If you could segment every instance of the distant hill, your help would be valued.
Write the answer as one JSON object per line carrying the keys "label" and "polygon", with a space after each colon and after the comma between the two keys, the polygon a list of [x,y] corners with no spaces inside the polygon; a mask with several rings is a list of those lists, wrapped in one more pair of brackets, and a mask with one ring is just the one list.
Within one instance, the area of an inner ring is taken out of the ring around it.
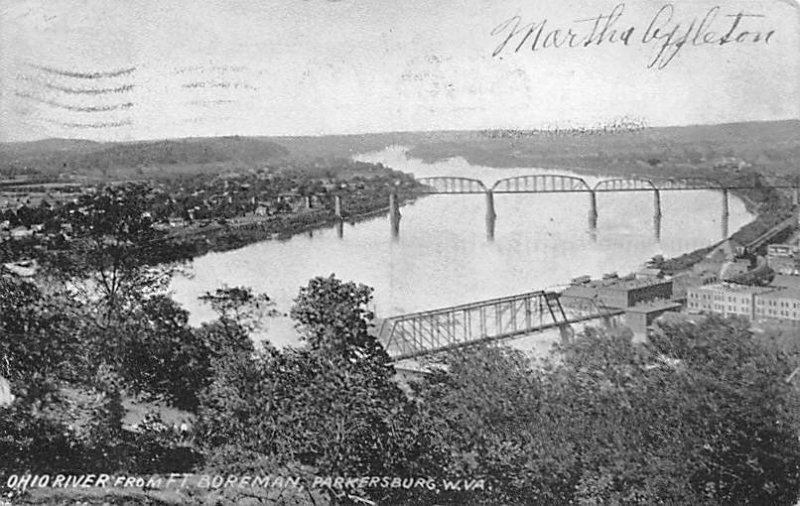
{"label": "distant hill", "polygon": [[613,133],[589,132],[548,133],[529,131],[463,131],[407,132],[309,137],[219,137],[121,143],[102,143],[79,140],[53,139],[24,143],[0,143],[0,171],[6,173],[34,168],[46,173],[77,172],[122,177],[137,174],[141,176],[157,176],[169,173],[186,173],[258,166],[274,162],[339,158],[382,149],[392,144],[409,146],[411,155],[430,162],[460,156],[475,164],[497,167],[544,167],[581,169],[594,171],[652,173],[668,170],[689,171],[721,163],[749,163],[769,172],[795,174],[800,172],[800,120],[656,128]]}
{"label": "distant hill", "polygon": [[0,145],[0,170],[6,171],[13,170],[22,171],[31,168],[47,174],[70,172],[86,174],[109,173],[120,176],[126,173],[140,175],[164,169],[177,169],[181,172],[211,168],[256,166],[288,155],[289,151],[284,147],[266,139],[237,137],[221,137],[120,143],[95,143],[90,141],[57,139]]}
{"label": "distant hill", "polygon": [[560,133],[510,130],[410,132],[313,137],[280,137],[273,140],[288,147],[294,154],[350,156],[357,153],[379,150],[391,144],[407,146],[411,156],[430,162],[455,157],[462,157],[475,164],[493,167],[530,167],[565,168],[577,170],[649,173],[662,171],[669,168],[687,170],[694,168],[710,167],[724,159],[743,161],[777,173],[800,173],[800,120],[652,128],[611,133],[595,132],[564,132]]}
{"label": "distant hill", "polygon": [[800,174],[800,120],[774,122],[758,122],[715,125],[656,128],[616,133],[573,133],[557,135],[505,131],[460,133],[436,141],[416,144],[409,154],[429,162],[459,155],[474,164],[496,167],[540,167],[590,169],[594,171],[656,173],[669,169],[687,171],[696,168],[711,168],[720,163],[744,163],[759,167],[764,171],[785,174]]}

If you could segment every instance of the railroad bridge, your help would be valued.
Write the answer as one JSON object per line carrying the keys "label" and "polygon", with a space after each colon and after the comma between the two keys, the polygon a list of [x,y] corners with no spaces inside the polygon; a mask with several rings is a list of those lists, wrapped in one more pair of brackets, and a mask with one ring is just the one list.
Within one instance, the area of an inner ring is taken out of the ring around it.
{"label": "railroad bridge", "polygon": [[559,292],[535,291],[516,295],[392,317],[383,321],[377,332],[377,337],[394,361],[413,358],[464,347],[557,329],[561,333],[562,339],[569,339],[574,332],[572,326],[577,323],[597,320],[612,326],[625,311],[603,306],[590,299],[579,309],[562,306]]}

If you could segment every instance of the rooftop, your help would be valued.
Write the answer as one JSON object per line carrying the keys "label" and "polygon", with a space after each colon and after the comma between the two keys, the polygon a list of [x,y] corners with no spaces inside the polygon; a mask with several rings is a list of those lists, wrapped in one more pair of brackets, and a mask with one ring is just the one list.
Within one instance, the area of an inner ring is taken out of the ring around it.
{"label": "rooftop", "polygon": [[766,287],[747,285],[743,285],[732,283],[722,282],[699,287],[695,287],[700,290],[719,291],[724,291],[730,293],[743,293],[760,294],[770,292],[775,290],[775,287]]}
{"label": "rooftop", "polygon": [[771,286],[775,287],[796,288],[800,288],[800,276],[795,275],[791,275],[777,274],[771,283]]}
{"label": "rooftop", "polygon": [[588,283],[588,286],[596,288],[601,288],[625,290],[663,284],[666,283],[671,283],[671,280],[652,277],[646,277],[633,279],[623,278],[619,279],[599,280]]}
{"label": "rooftop", "polygon": [[627,312],[640,313],[645,313],[674,310],[683,306],[679,303],[666,300],[656,300],[636,305],[625,309]]}
{"label": "rooftop", "polygon": [[766,293],[761,296],[762,298],[779,299],[800,299],[800,288],[779,288],[768,293]]}

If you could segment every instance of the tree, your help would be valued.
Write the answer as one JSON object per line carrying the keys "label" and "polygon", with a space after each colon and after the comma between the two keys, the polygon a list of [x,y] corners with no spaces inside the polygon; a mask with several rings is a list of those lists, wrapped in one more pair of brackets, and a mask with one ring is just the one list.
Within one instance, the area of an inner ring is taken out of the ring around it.
{"label": "tree", "polygon": [[115,186],[108,186],[98,193],[82,194],[77,204],[65,210],[64,220],[72,224],[74,239],[66,251],[52,252],[47,260],[52,272],[72,278],[73,282],[79,279],[91,280],[90,292],[99,291],[108,316],[119,315],[130,301],[156,293],[166,286],[176,264],[190,258],[191,248],[186,243],[167,237],[167,233],[153,227],[158,218],[149,212],[149,204],[153,197],[151,188],[142,184],[127,184]]}
{"label": "tree", "polygon": [[540,371],[511,350],[480,348],[451,355],[443,368],[414,387],[420,409],[413,423],[434,436],[435,448],[428,453],[433,473],[468,475],[491,482],[490,490],[453,492],[435,498],[441,504],[795,504],[800,490],[797,391],[784,381],[796,364],[753,339],[746,322],[711,318],[701,324],[664,325],[648,345],[632,343],[630,333],[590,330],[559,350],[550,364]]}
{"label": "tree", "polygon": [[70,298],[58,293],[46,293],[32,282],[7,276],[0,276],[0,372],[10,380],[26,380],[35,376],[50,379],[77,377],[86,369],[85,348],[79,337],[80,325],[75,316],[79,309]]}
{"label": "tree", "polygon": [[[409,476],[425,442],[414,436],[416,429],[410,422],[413,405],[394,381],[394,371],[380,345],[367,332],[370,314],[365,310],[371,289],[331,278],[314,279],[301,292],[291,313],[309,333],[309,344],[304,348],[279,350],[269,347],[255,356],[230,355],[217,361],[215,380],[203,396],[199,413],[200,438],[213,466],[245,472],[268,472],[299,465],[320,475],[379,476]],[[375,496],[385,491],[350,490],[354,493]],[[328,489],[331,498],[339,497],[344,491]]]}
{"label": "tree", "polygon": [[142,302],[142,306],[127,319],[124,326],[120,325],[116,331],[124,335],[120,356],[119,372],[126,379],[130,391],[159,396],[178,408],[193,410],[197,407],[197,395],[210,382],[212,350],[207,340],[203,339],[204,333],[188,326],[188,313],[170,298],[159,294]]}
{"label": "tree", "polygon": [[322,277],[313,278],[306,287],[302,287],[290,314],[295,321],[302,337],[312,350],[349,360],[359,360],[370,356],[385,365],[389,362],[388,356],[375,338],[369,333],[374,315],[367,307],[372,299],[373,289],[365,285],[352,282],[343,282],[332,275],[326,278]]}
{"label": "tree", "polygon": [[225,285],[212,292],[206,292],[200,297],[201,301],[209,304],[218,315],[218,319],[226,332],[235,332],[236,327],[247,333],[251,333],[263,327],[263,318],[274,316],[278,314],[274,309],[274,304],[266,293],[254,294],[251,287],[229,287]]}

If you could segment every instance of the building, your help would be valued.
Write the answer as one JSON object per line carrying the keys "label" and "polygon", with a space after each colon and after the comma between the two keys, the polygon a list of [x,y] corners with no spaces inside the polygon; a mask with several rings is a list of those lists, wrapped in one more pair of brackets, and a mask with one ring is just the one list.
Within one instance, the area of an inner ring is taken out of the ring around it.
{"label": "building", "polygon": [[746,259],[736,259],[738,260],[729,261],[722,264],[719,273],[719,278],[723,281],[731,281],[746,273],[750,270],[750,261]]}
{"label": "building", "polygon": [[23,226],[20,226],[15,228],[10,231],[10,236],[13,238],[23,238],[30,237],[34,235],[34,231]]}
{"label": "building", "polygon": [[767,263],[768,267],[777,273],[789,275],[800,274],[800,266],[797,259],[793,257],[767,257]]}
{"label": "building", "polygon": [[690,288],[687,293],[687,300],[686,309],[688,313],[716,313],[726,316],[743,316],[753,321],[762,321],[774,323],[790,324],[794,326],[800,326],[800,276],[783,276],[768,287],[763,287],[722,283]]}
{"label": "building", "polygon": [[678,312],[681,307],[680,303],[668,301],[654,301],[637,305],[626,309],[625,318],[625,324],[632,330],[635,337],[640,338],[646,337],[648,328],[652,325],[654,321],[663,315],[668,312]]}
{"label": "building", "polygon": [[800,260],[800,247],[796,244],[771,244],[767,246],[767,265],[774,271],[780,274],[796,274],[800,273],[800,266],[798,260]]}
{"label": "building", "polygon": [[672,280],[650,277],[637,279],[633,278],[627,278],[595,280],[580,284],[575,284],[567,288],[562,294],[562,301],[568,305],[580,305],[582,300],[591,299],[603,305],[613,308],[628,308],[644,302],[648,302],[656,300],[669,300],[672,296]]}
{"label": "building", "polygon": [[800,273],[800,247],[795,240],[794,242],[779,244],[771,244],[767,246],[767,265],[774,271],[780,274],[796,274]]}
{"label": "building", "polygon": [[652,267],[644,267],[635,273],[635,277],[638,279],[657,278],[663,278],[663,273],[660,269]]}
{"label": "building", "polygon": [[704,286],[716,283],[719,281],[718,275],[712,272],[705,271],[707,272],[696,273],[687,271],[677,274],[672,277],[673,283],[673,299],[686,299],[688,289],[692,287]]}
{"label": "building", "polygon": [[759,295],[756,299],[756,320],[779,321],[783,323],[791,323],[795,325],[800,324],[800,289],[796,288],[783,288]]}
{"label": "building", "polygon": [[692,287],[687,290],[687,301],[686,308],[689,313],[711,312],[718,313],[724,316],[743,316],[752,320],[756,318],[756,296],[776,290],[772,287],[763,287],[735,284],[723,282],[709,285]]}
{"label": "building", "polygon": [[796,255],[799,251],[797,245],[787,244],[769,244],[767,247],[767,256],[768,258],[772,257],[776,258],[785,257],[792,257]]}

